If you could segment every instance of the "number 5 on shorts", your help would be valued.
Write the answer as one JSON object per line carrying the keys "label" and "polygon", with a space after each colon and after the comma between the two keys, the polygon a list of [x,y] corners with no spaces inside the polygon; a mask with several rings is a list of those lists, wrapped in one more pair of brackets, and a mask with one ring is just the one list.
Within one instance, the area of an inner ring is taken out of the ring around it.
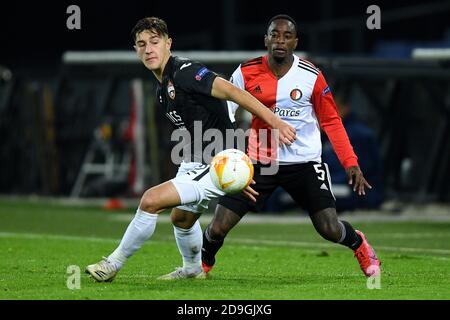
{"label": "number 5 on shorts", "polygon": [[322,181],[326,180],[325,179],[325,171],[322,169],[321,168],[322,164],[317,164],[313,165],[313,166],[315,170],[318,175],[317,178]]}

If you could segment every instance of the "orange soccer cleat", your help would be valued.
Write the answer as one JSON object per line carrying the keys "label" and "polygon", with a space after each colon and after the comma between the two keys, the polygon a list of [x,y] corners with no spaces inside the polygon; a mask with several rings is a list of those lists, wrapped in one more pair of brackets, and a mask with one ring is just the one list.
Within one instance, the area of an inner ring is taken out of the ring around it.
{"label": "orange soccer cleat", "polygon": [[206,274],[210,272],[209,271],[213,268],[213,265],[209,266],[211,265],[207,265],[203,260],[202,262],[202,266],[203,270]]}
{"label": "orange soccer cleat", "polygon": [[354,251],[356,257],[363,272],[367,277],[380,275],[381,269],[380,270],[381,263],[377,257],[373,249],[368,242],[364,234],[360,231],[356,229],[356,233],[362,238],[362,242],[358,249]]}

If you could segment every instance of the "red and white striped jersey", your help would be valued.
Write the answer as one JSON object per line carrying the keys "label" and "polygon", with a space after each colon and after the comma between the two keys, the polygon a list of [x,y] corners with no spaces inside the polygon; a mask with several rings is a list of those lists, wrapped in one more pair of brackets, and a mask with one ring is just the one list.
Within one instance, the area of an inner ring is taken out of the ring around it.
{"label": "red and white striped jersey", "polygon": [[[250,158],[262,162],[266,162],[270,160],[277,160],[281,165],[285,164],[300,163],[311,161],[321,162],[322,147],[319,124],[328,136],[339,159],[344,168],[358,165],[357,159],[337,111],[335,103],[329,88],[321,72],[313,64],[294,55],[294,61],[290,69],[280,80],[273,74],[268,65],[267,56],[258,57],[242,64],[236,69],[232,76],[231,81],[236,86],[249,92],[277,115],[296,129],[297,139],[291,146],[275,146],[270,140],[270,134],[267,139],[258,134],[258,129],[266,129],[270,131],[270,127],[261,119],[253,115],[252,120],[252,130],[249,138],[248,153]],[[229,100],[228,105],[231,120],[233,119],[238,105]]]}

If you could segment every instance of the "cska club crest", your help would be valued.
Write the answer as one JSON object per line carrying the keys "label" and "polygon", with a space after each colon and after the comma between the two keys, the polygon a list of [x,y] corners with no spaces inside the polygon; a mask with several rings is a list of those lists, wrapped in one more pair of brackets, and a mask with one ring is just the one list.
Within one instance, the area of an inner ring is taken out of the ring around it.
{"label": "cska club crest", "polygon": [[173,83],[169,80],[168,82],[167,89],[169,97],[173,100],[175,99],[175,89]]}

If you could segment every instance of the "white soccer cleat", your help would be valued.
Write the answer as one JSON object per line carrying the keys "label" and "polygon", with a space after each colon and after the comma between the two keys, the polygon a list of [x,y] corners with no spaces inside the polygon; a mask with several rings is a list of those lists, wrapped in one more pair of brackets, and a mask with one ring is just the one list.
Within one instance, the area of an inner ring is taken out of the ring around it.
{"label": "white soccer cleat", "polygon": [[193,273],[189,273],[185,271],[182,267],[178,267],[172,272],[168,274],[164,275],[161,276],[156,279],[161,280],[171,280],[186,279],[190,278],[195,279],[204,279],[208,276],[207,275],[201,268],[198,272]]}
{"label": "white soccer cleat", "polygon": [[86,268],[86,273],[90,274],[97,282],[109,282],[113,281],[113,280],[116,275],[118,271],[114,264],[109,261],[106,257],[103,257],[101,261],[95,264],[89,265]]}

